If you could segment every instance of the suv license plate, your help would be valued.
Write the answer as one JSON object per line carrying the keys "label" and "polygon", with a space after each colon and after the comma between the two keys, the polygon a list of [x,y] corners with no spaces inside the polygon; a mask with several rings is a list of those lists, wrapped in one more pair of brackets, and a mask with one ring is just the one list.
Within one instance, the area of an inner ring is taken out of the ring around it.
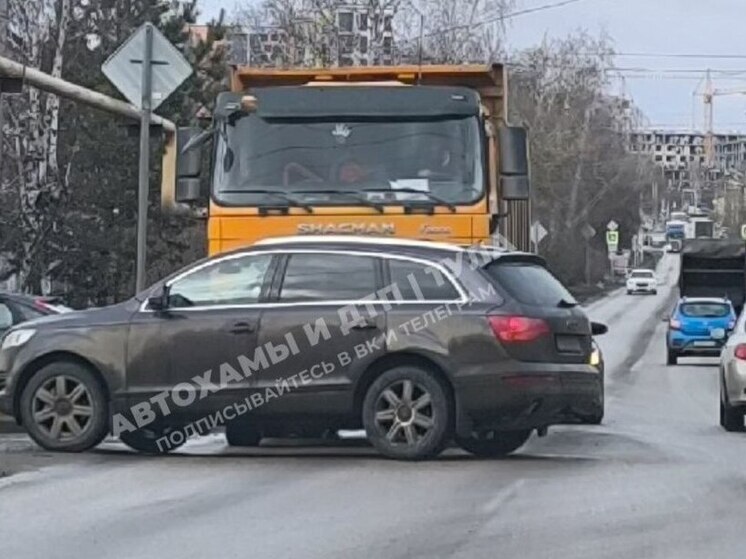
{"label": "suv license plate", "polygon": [[693,345],[697,347],[715,347],[717,342],[713,341],[695,341],[694,340]]}

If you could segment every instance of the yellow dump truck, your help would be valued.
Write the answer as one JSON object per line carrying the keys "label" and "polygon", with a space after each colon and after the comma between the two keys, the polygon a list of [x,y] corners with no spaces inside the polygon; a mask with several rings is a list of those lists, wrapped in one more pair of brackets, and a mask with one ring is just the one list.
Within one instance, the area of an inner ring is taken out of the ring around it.
{"label": "yellow dump truck", "polygon": [[[530,208],[526,130],[506,125],[506,74],[502,65],[481,66],[410,66],[288,70],[242,67],[233,67],[231,91],[218,95],[212,126],[207,130],[181,128],[166,144],[161,202],[167,211],[199,210],[208,218],[209,255],[248,245],[260,239],[274,236],[351,234],[411,238],[463,244],[509,244],[521,250],[529,250]],[[204,175],[201,162],[207,145],[211,150],[209,180]]]}

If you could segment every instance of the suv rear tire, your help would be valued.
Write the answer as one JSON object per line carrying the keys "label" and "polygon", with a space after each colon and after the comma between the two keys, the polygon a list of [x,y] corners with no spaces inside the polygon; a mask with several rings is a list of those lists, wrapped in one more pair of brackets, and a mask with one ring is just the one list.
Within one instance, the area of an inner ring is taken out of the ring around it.
{"label": "suv rear tire", "polygon": [[532,430],[502,431],[492,431],[481,432],[471,437],[456,437],[456,443],[463,449],[475,455],[482,457],[488,457],[492,458],[505,456],[517,450],[526,443],[530,436]]}
{"label": "suv rear tire", "polygon": [[436,456],[444,449],[451,436],[453,420],[452,407],[448,391],[441,381],[429,371],[419,367],[407,365],[393,368],[380,375],[367,390],[363,404],[363,424],[370,442],[383,455],[390,458],[406,460],[420,460]]}
{"label": "suv rear tire", "polygon": [[85,366],[69,361],[57,361],[46,365],[33,375],[23,390],[20,401],[20,408],[22,423],[34,441],[45,449],[54,451],[75,452],[82,452],[98,445],[109,432],[109,410],[107,398],[103,386],[95,374]]}
{"label": "suv rear tire", "polygon": [[226,424],[225,431],[226,441],[229,446],[242,447],[254,447],[258,446],[262,438],[262,433],[255,427],[245,422],[235,421]]}

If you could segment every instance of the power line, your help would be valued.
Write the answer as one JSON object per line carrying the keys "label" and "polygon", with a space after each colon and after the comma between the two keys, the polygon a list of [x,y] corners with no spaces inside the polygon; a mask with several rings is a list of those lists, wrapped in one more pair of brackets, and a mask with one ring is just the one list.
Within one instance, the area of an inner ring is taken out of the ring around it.
{"label": "power line", "polygon": [[[471,29],[499,21],[502,21],[529,14],[546,10],[553,9],[580,2],[585,0],[562,0],[557,2],[549,3],[534,7],[516,11],[505,14],[499,14],[479,21],[462,24],[444,28],[438,29],[423,35],[426,39],[444,33],[466,29]],[[410,38],[399,43],[404,44],[412,42],[420,38]]]}
{"label": "power line", "polygon": [[746,59],[746,54],[718,53],[709,54],[695,53],[665,53],[643,52],[613,52],[609,53],[581,53],[587,55],[602,54],[614,56],[634,57],[655,58],[681,58],[704,59]]}

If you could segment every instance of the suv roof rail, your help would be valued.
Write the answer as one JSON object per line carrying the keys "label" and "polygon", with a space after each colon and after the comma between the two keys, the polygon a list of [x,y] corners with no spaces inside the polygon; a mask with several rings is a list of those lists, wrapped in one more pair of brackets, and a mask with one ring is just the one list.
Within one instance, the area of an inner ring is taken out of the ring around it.
{"label": "suv roof rail", "polygon": [[263,246],[287,243],[347,243],[370,244],[382,244],[430,248],[436,248],[458,252],[462,251],[466,249],[458,245],[440,242],[410,239],[370,236],[340,235],[299,235],[295,236],[290,236],[266,238],[255,242],[253,246]]}

